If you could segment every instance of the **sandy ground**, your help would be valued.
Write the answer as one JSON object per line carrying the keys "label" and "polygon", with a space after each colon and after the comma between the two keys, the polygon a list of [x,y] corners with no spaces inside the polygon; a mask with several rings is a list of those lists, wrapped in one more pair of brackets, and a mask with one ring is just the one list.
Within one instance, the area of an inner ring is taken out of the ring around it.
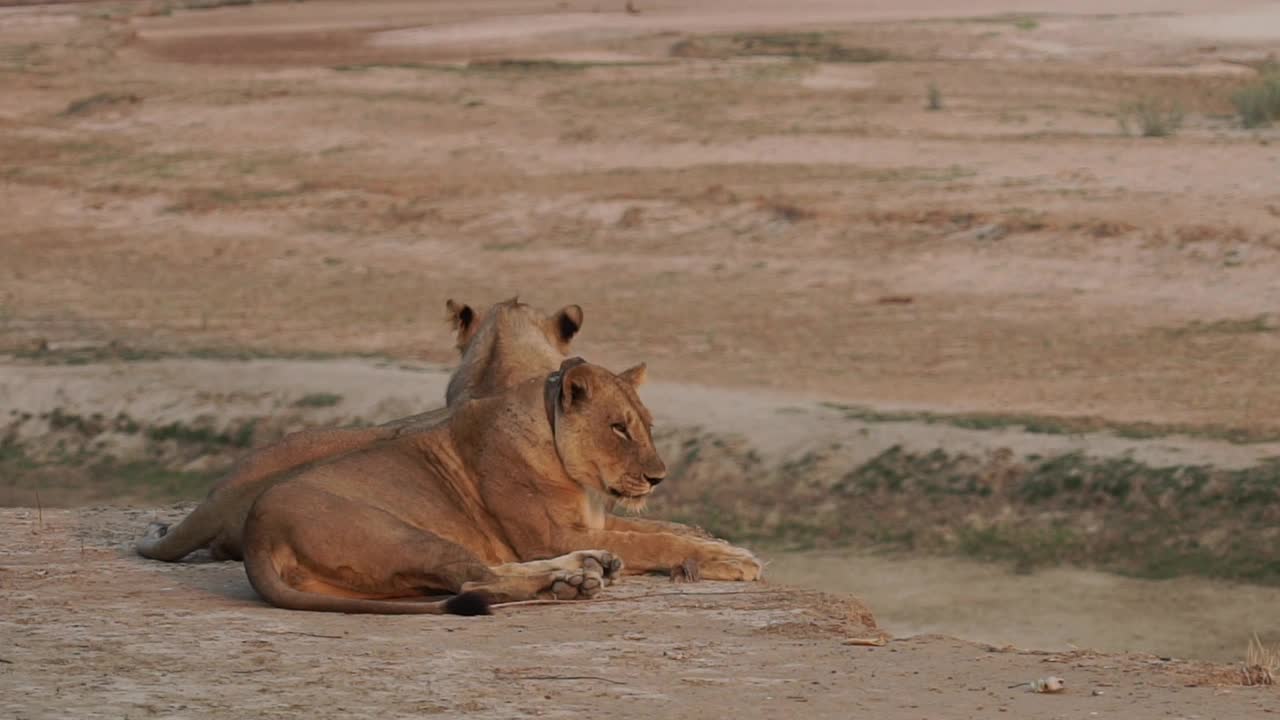
{"label": "sandy ground", "polygon": [[1280,589],[1222,582],[1188,577],[1155,581],[1066,567],[1019,574],[1001,566],[952,557],[938,558],[826,551],[771,554],[769,576],[779,583],[857,595],[875,609],[881,626],[895,634],[939,633],[985,643],[1061,651],[1083,647],[1106,652],[1149,652],[1162,656],[1238,663],[1254,632],[1269,633],[1271,609],[1280,605]]}
{"label": "sandy ground", "polygon": [[[1229,100],[1280,43],[1275,3],[1245,0],[1132,0],[1072,3],[999,0],[634,2],[638,15],[598,0],[356,3],[316,0],[189,11],[158,2],[0,7],[0,352],[113,341],[148,350],[377,355],[446,364],[452,342],[439,317],[446,296],[482,303],[518,293],[543,307],[580,302],[588,317],[577,349],[607,366],[649,361],[655,401],[690,422],[723,425],[781,451],[822,436],[831,419],[820,402],[931,410],[1080,416],[1273,433],[1280,430],[1280,284],[1279,130],[1241,131]],[[3,511],[0,524],[0,714],[26,717],[265,716],[333,713],[522,715],[597,712],[602,698],[638,700],[604,709],[628,715],[844,716],[857,709],[878,717],[1254,717],[1275,710],[1274,695],[1238,688],[1184,687],[1211,677],[1204,668],[1140,657],[992,652],[965,642],[926,637],[872,649],[841,644],[857,623],[823,615],[836,601],[792,590],[697,599],[666,595],[514,612],[478,621],[432,619],[408,632],[410,620],[294,616],[257,605],[236,566],[145,564],[122,549],[147,511]],[[247,366],[214,363],[132,369],[1,369],[6,402],[64,407],[85,401],[173,419],[273,398],[223,397],[206,385]],[[939,627],[938,610],[898,599],[913,589],[966,597],[972,611],[946,617],[997,642],[1001,594],[1064,594],[1105,577],[1050,576],[1034,589],[957,565],[932,586],[868,560],[803,558],[793,578],[827,567],[835,590],[860,592],[859,571],[883,578],[874,603],[906,633]],[[1031,439],[1012,433],[1001,442],[1078,445],[1094,452],[1245,467],[1275,449],[1178,438],[1134,443],[1099,434]],[[1149,599],[1169,586],[1121,591],[1127,608],[1150,606],[1190,635],[1258,612],[1251,591],[1203,601],[1229,610],[1211,624]],[[979,445],[983,439],[955,428],[893,424],[863,428],[858,452],[905,440],[923,448]],[[1184,125],[1172,138],[1122,134],[1116,118],[1139,97],[1182,108]],[[439,394],[415,383],[390,401],[346,393],[332,419],[400,414],[434,406]],[[1130,633],[1099,640],[1087,623],[1030,638],[1131,648],[1170,625],[1134,623]],[[323,390],[336,376],[302,376],[251,365],[286,393]],[[1069,693],[1047,698],[1007,686],[1052,673],[1068,678]],[[170,404],[147,389],[183,377],[203,391]],[[615,588],[619,599],[671,589],[640,581]],[[603,631],[585,631],[584,614],[618,612]],[[1048,600],[1012,625],[1066,611]],[[387,369],[344,369],[356,387]],[[930,84],[941,91],[943,110],[924,109]],[[842,52],[882,62],[836,62]],[[782,41],[790,54],[759,54]]]}
{"label": "sandy ground", "polygon": [[[1081,648],[1231,662],[1239,661],[1254,632],[1271,642],[1276,630],[1270,609],[1280,605],[1280,589],[1189,578],[1151,582],[1069,567],[1015,574],[1009,567],[965,560],[850,550],[835,552],[788,552],[766,549],[770,577],[787,584],[862,597],[876,612],[881,627],[896,635],[939,633],[992,644],[1060,651]],[[354,359],[337,361],[168,359],[157,361],[70,365],[0,364],[0,405],[39,415],[56,411],[80,417],[127,415],[157,424],[210,422],[220,431],[252,418],[288,416],[298,399],[323,391],[335,395],[334,405],[308,411],[306,424],[334,425],[356,421],[381,422],[432,407],[443,395],[448,373],[442,367]],[[641,391],[661,430],[713,428],[759,452],[767,465],[853,439],[851,464],[863,463],[893,445],[924,452],[935,449],[979,455],[1000,449],[1020,455],[1083,452],[1098,458],[1129,458],[1154,465],[1203,464],[1226,468],[1247,467],[1280,453],[1277,443],[1239,444],[1193,437],[1122,438],[1102,432],[1067,435],[1033,434],[1013,427],[973,430],[919,422],[868,422],[844,418],[831,408],[794,396],[651,382]],[[38,499],[29,488],[5,488],[0,477],[0,504],[51,505],[131,502],[138,508],[148,507],[147,497],[123,494],[118,486],[61,488],[44,487]],[[39,443],[35,424],[22,424],[14,438]],[[121,454],[129,448],[116,443],[100,452]]]}
{"label": "sandy ground", "polygon": [[[137,717],[266,718],[335,713],[399,718],[433,715],[480,717],[572,717],[603,712],[612,717],[775,717],[802,714],[829,718],[864,712],[882,718],[973,717],[1259,717],[1275,710],[1274,694],[1264,689],[1214,685],[1232,676],[1230,669],[1140,655],[1112,656],[1086,652],[1050,653],[998,649],[935,636],[899,638],[880,648],[850,645],[848,639],[878,637],[870,611],[855,600],[761,584],[704,583],[679,586],[654,578],[624,580],[595,602],[508,609],[488,618],[378,618],[284,612],[255,600],[238,563],[164,564],[133,557],[126,544],[151,511],[93,509],[72,511],[0,510],[0,604],[0,713],[16,719]],[[1065,678],[1068,692],[1048,696],[1012,686],[1048,675]]]}
{"label": "sandy ground", "polygon": [[[1101,416],[1113,419],[1279,428],[1280,399],[1272,364],[1278,346],[1277,131],[1235,128],[1229,97],[1274,46],[1269,3],[1168,1],[1081,4],[989,2],[640,3],[637,16],[605,3],[418,3],[384,0],[373,3],[307,2],[163,13],[160,5],[15,7],[0,17],[4,233],[0,233],[0,346],[110,338],[163,349],[238,346],[273,352],[367,352],[449,361],[447,330],[434,320],[447,295],[485,302],[517,292],[542,305],[580,302],[588,315],[581,351],[612,365],[643,359],[666,381],[805,393],[831,400],[936,408]],[[827,62],[812,48],[784,56],[716,55],[735,34],[818,29],[840,47],[884,52],[886,63]],[[1183,107],[1184,127],[1172,138],[1124,137],[1115,116],[1139,96]],[[941,89],[944,110],[923,109],[928,85]]]}

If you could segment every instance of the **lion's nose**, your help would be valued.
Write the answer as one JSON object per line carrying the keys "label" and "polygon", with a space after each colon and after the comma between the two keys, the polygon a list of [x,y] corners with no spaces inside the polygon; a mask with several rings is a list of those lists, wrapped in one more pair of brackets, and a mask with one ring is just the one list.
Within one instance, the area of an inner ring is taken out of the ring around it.
{"label": "lion's nose", "polygon": [[644,476],[646,481],[648,482],[650,486],[655,486],[661,482],[665,477],[665,473],[654,476],[646,475]]}

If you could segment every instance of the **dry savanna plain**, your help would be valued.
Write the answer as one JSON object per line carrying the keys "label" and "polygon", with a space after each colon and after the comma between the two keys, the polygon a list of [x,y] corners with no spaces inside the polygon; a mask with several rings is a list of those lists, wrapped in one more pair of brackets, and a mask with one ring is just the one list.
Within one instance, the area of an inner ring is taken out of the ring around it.
{"label": "dry savanna plain", "polygon": [[[1280,712],[1270,679],[1279,673],[1280,477],[1280,129],[1280,7],[1255,0],[793,0],[403,0],[271,2],[140,0],[136,2],[0,3],[0,718],[212,718],[325,716],[614,717],[1263,718]],[[489,618],[376,618],[277,611],[256,599],[238,563],[143,561],[131,544],[151,519],[177,520],[243,452],[302,427],[382,422],[439,406],[454,351],[445,298],[483,305],[514,295],[547,310],[577,302],[586,312],[575,352],[616,370],[646,360],[651,382],[643,389],[670,472],[648,514],[693,523],[756,549],[769,561],[764,584],[672,584],[661,578],[625,579],[591,603],[511,608]],[[1037,694],[1027,682],[1061,676],[1066,691]]]}

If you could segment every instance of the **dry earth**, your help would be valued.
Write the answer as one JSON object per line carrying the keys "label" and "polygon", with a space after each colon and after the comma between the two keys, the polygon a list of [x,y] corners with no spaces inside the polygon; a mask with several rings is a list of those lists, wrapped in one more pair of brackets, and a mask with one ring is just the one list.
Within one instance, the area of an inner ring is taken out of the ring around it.
{"label": "dry earth", "polygon": [[[26,423],[0,417],[0,506],[131,504],[140,509],[203,496],[210,482],[245,448],[214,443],[178,443],[168,436],[148,439],[150,431],[179,428],[192,435],[232,436],[250,426],[258,444],[298,427],[384,421],[436,405],[448,378],[443,368],[383,361],[222,360],[173,358],[164,360],[75,364],[11,363],[0,366],[0,405],[31,417]],[[1268,644],[1280,641],[1271,608],[1280,606],[1280,588],[1251,586],[1196,577],[1152,581],[1068,566],[1014,574],[1008,565],[877,551],[877,547],[797,552],[775,542],[758,548],[769,563],[769,576],[784,583],[857,595],[877,609],[881,627],[894,634],[944,633],[988,643],[1060,651],[1079,647],[1112,652],[1144,651],[1170,657],[1237,662],[1255,632]],[[1001,426],[981,430],[915,420],[847,419],[837,410],[788,395],[734,391],[652,381],[641,394],[656,416],[660,444],[674,475],[656,494],[657,517],[678,513],[702,523],[743,501],[719,483],[722,474],[737,488],[739,468],[716,457],[714,445],[702,439],[706,430],[761,458],[758,470],[801,465],[814,453],[856,437],[843,461],[855,467],[894,447],[913,452],[1044,454],[1087,452],[1092,458],[1123,458],[1155,466],[1203,464],[1221,468],[1247,468],[1280,451],[1277,443],[1236,444],[1219,439],[1180,436],[1122,437],[1105,432],[1048,434]],[[852,525],[873,523],[886,511],[865,501]],[[21,446],[36,469],[3,460],[4,450]],[[795,514],[812,516],[783,489],[777,499]],[[115,464],[86,478],[82,467],[111,457]],[[918,512],[926,499],[913,493],[896,501]],[[701,456],[691,463],[686,442],[700,440]],[[112,418],[141,419],[148,427],[132,428]],[[1235,536],[1245,532],[1234,523],[1216,529]],[[804,484],[815,482],[817,469],[796,478]],[[891,513],[889,522],[923,524]],[[307,407],[306,398],[324,400]],[[945,506],[955,515],[960,504]]]}
{"label": "dry earth", "polygon": [[[161,349],[231,347],[277,352],[373,352],[448,361],[447,331],[434,321],[443,296],[487,300],[518,292],[543,305],[576,300],[588,309],[584,353],[613,365],[643,358],[666,380],[801,392],[836,401],[1280,429],[1276,372],[1280,169],[1273,130],[1239,130],[1228,97],[1277,46],[1273,4],[1182,0],[1073,3],[1069,15],[1055,2],[639,2],[640,15],[622,13],[622,2],[305,2],[187,11],[160,2],[19,7],[0,14],[0,214],[0,345],[110,338]],[[1170,139],[1122,136],[1116,114],[1141,96],[1184,108],[1184,128]],[[928,84],[940,88],[943,111],[923,108]]]}
{"label": "dry earth", "polygon": [[[587,309],[581,353],[613,367],[644,359],[696,422],[723,422],[783,447],[829,417],[775,424],[760,419],[782,403],[833,402],[899,409],[1087,418],[1093,423],[1152,423],[1191,430],[1194,436],[1132,444],[1104,435],[1004,439],[1245,467],[1270,453],[1268,446],[1201,442],[1225,433],[1266,441],[1280,434],[1280,284],[1279,132],[1239,129],[1229,99],[1280,47],[1276,6],[1259,0],[1140,0],[1064,2],[635,0],[636,15],[603,0],[275,3],[193,10],[194,0],[0,7],[0,350],[25,355],[114,341],[142,353],[368,354],[441,363],[452,359],[439,308],[448,295],[481,303],[517,292],[541,306],[577,302]],[[613,601],[575,607],[524,608],[484,620],[416,620],[296,616],[256,603],[235,564],[155,565],[129,556],[125,544],[149,511],[5,511],[0,523],[0,714],[22,717],[244,717],[335,713],[532,715],[595,712],[630,715],[939,717],[1255,717],[1275,710],[1274,693],[1183,685],[1235,679],[1212,668],[1144,657],[1001,652],[930,636],[869,649],[841,643],[863,629],[840,613],[860,605],[794,590],[689,599],[651,581],[617,586]],[[1170,138],[1133,137],[1118,131],[1117,116],[1141,97],[1183,109],[1183,128]],[[862,427],[857,453],[904,436],[926,448],[972,446],[981,440],[953,427]],[[63,408],[123,381],[109,374],[4,402]],[[148,400],[145,383],[131,401],[155,420],[193,416],[227,401],[216,394],[179,407]],[[1052,673],[1069,679],[1065,696],[1039,696],[1006,686]],[[20,387],[40,371],[6,364],[6,388]],[[347,409],[368,419],[397,408],[363,406]],[[924,109],[928,86],[939,88],[942,110]],[[537,680],[548,674],[607,678]]]}
{"label": "dry earth", "polygon": [[[265,606],[253,596],[239,563],[160,563],[135,557],[128,544],[152,512],[109,509],[35,511],[0,509],[0,606],[0,714],[19,720],[77,717],[289,718],[333,714],[403,718],[431,715],[479,717],[569,717],[605,713],[612,718],[838,716],[868,713],[881,718],[1047,717],[1082,718],[1262,717],[1277,710],[1273,694],[1264,688],[1231,687],[1236,669],[1139,655],[1111,656],[1088,652],[1045,653],[984,646],[936,636],[895,639],[883,648],[848,644],[848,640],[880,637],[870,611],[856,600],[762,584],[705,583],[675,586],[657,578],[625,579],[593,603],[500,609],[493,618],[365,617],[287,612]],[[1045,696],[1014,685],[1049,675],[1065,677],[1068,692]]]}

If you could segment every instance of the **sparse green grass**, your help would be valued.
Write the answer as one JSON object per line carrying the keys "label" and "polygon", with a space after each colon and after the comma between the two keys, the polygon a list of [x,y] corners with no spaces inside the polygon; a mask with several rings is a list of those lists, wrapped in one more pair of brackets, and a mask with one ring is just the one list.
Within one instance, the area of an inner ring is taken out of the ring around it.
{"label": "sparse green grass", "polygon": [[883,62],[893,58],[889,52],[879,48],[844,45],[830,34],[815,32],[793,32],[789,33],[740,33],[731,35],[703,36],[687,38],[676,43],[671,49],[671,55],[679,57],[710,58],[745,57],[779,57],[822,62],[861,63]]}
{"label": "sparse green grass", "polygon": [[38,64],[40,49],[39,45],[33,43],[29,44],[16,44],[0,45],[0,70],[16,72],[25,72],[33,65]]}
{"label": "sparse green grass", "polygon": [[94,459],[90,454],[60,454],[48,460],[39,461],[31,457],[20,444],[0,441],[0,497],[7,497],[22,504],[34,504],[34,491],[42,491],[46,502],[56,500],[82,502],[86,498],[101,502],[112,502],[124,498],[161,502],[196,499],[204,495],[220,472],[190,472],[172,469],[150,459],[121,463],[108,458]]}
{"label": "sparse green grass", "polygon": [[[770,464],[750,460],[735,446],[699,437],[686,439],[678,451],[669,451],[678,501],[656,500],[655,513],[669,507],[673,517],[700,525],[732,539],[788,548],[849,546],[959,554],[985,560],[1011,562],[1018,572],[1067,562],[1141,577],[1162,578],[1186,574],[1280,585],[1280,555],[1273,543],[1257,541],[1274,527],[1280,505],[1280,460],[1240,470],[1223,470],[1207,466],[1152,466],[1127,457],[1097,458],[1078,451],[1045,457],[955,453],[939,449],[917,453],[896,445],[842,472],[842,463],[850,461],[837,446],[810,449]],[[744,473],[753,478],[748,485],[732,485]]]}
{"label": "sparse green grass", "polygon": [[294,197],[305,192],[307,188],[300,186],[296,188],[275,190],[259,189],[230,189],[220,188],[187,191],[185,199],[162,208],[164,213],[186,213],[207,211],[218,208],[229,207],[251,206],[289,197]]}
{"label": "sparse green grass", "polygon": [[[1053,417],[1022,414],[981,413],[959,414],[943,414],[924,411],[883,411],[860,406],[823,402],[822,406],[839,412],[847,419],[868,422],[920,422],[928,424],[940,424],[976,430],[1015,428],[1029,433],[1054,435],[1092,433],[1108,433],[1131,439],[1149,439],[1180,435],[1227,441],[1234,444],[1280,442],[1280,433],[1247,428],[1216,426],[1171,425],[1152,423],[1118,423],[1091,417]],[[1249,329],[1236,332],[1251,332],[1260,330]]]}
{"label": "sparse green grass", "polygon": [[122,345],[103,345],[94,347],[70,349],[54,349],[42,351],[26,350],[15,352],[9,355],[15,359],[47,365],[83,365],[112,362],[144,362],[168,359],[200,359],[224,361],[285,360],[319,361],[353,357],[385,361],[391,360],[388,356],[377,353],[331,353],[311,351],[295,352],[248,348],[195,348],[180,350],[162,350],[130,347]]}
{"label": "sparse green grass", "polygon": [[363,72],[372,70],[389,69],[460,73],[561,72],[576,72],[594,68],[611,67],[630,67],[660,65],[664,63],[648,61],[609,62],[573,61],[539,58],[501,58],[503,59],[475,60],[465,64],[443,63],[368,63],[335,65],[329,69],[341,72]]}
{"label": "sparse green grass", "polygon": [[1016,572],[1029,572],[1034,569],[1058,565],[1078,555],[1082,544],[1075,531],[1067,527],[1037,528],[1008,527],[997,525],[978,528],[962,527],[957,531],[956,550],[959,554],[981,560],[1000,562],[1012,562]]}
{"label": "sparse green grass", "polygon": [[115,487],[121,495],[140,495],[154,501],[168,501],[198,499],[207,493],[211,484],[220,473],[208,472],[185,472],[165,467],[158,463],[149,461],[137,461],[119,464],[107,462],[96,465],[90,470],[92,475],[100,486]]}
{"label": "sparse green grass", "polygon": [[1038,17],[1034,15],[1021,13],[1006,13],[994,15],[955,19],[953,22],[1004,25],[1009,25],[1021,31],[1029,31],[1037,29],[1040,25]]}
{"label": "sparse green grass", "polygon": [[1242,335],[1262,333],[1273,333],[1280,329],[1280,320],[1269,314],[1264,313],[1250,318],[1236,319],[1225,319],[1208,322],[1195,321],[1185,326],[1171,329],[1166,331],[1170,337],[1182,337],[1202,335]]}
{"label": "sparse green grass", "polygon": [[927,90],[927,100],[926,109],[933,111],[940,111],[943,107],[943,100],[941,91],[935,83],[929,83]]}
{"label": "sparse green grass", "polygon": [[1181,128],[1184,118],[1184,113],[1176,103],[1164,102],[1151,98],[1142,98],[1122,108],[1116,118],[1123,134],[1131,134],[1135,131],[1144,137],[1165,137],[1173,135]]}
{"label": "sparse green grass", "polygon": [[1232,101],[1243,126],[1250,129],[1270,126],[1274,122],[1280,118],[1280,68],[1268,67],[1263,70],[1257,80],[1236,91],[1232,96]]}
{"label": "sparse green grass", "polygon": [[133,105],[141,102],[141,97],[131,93],[121,93],[104,92],[78,99],[70,103],[61,115],[65,117],[75,116],[88,114],[102,108],[126,105]]}
{"label": "sparse green grass", "polygon": [[147,429],[146,434],[149,439],[156,442],[172,440],[180,443],[213,446],[228,446],[238,448],[246,448],[251,445],[257,420],[250,420],[240,424],[235,428],[220,432],[206,426],[194,426],[179,422],[174,422],[164,425],[153,426]]}
{"label": "sparse green grass", "polygon": [[294,403],[294,407],[317,408],[332,407],[338,405],[342,400],[342,396],[337,394],[324,392],[310,393],[302,397]]}

